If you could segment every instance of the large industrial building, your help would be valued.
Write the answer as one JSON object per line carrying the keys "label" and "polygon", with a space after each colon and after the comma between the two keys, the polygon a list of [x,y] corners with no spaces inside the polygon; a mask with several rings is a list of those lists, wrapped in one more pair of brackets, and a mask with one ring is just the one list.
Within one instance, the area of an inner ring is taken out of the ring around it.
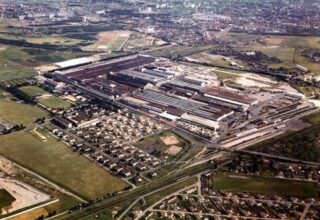
{"label": "large industrial building", "polygon": [[[174,123],[179,121],[214,130],[218,129],[222,121],[237,112],[243,112],[253,105],[257,104],[257,100],[245,95],[239,94],[221,87],[215,87],[210,80],[199,79],[192,76],[176,74],[163,68],[158,68],[155,64],[156,60],[154,57],[142,55],[135,55],[106,61],[92,62],[86,65],[77,65],[73,68],[57,71],[49,74],[57,80],[75,86],[79,89],[98,98],[132,108],[164,121]],[[69,65],[75,62],[64,62],[61,66]],[[84,62],[84,58],[75,63]]]}

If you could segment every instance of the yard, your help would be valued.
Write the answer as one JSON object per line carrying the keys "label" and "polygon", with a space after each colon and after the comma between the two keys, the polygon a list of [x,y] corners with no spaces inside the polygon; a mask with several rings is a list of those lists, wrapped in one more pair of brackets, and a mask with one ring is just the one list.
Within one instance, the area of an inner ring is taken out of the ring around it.
{"label": "yard", "polygon": [[12,123],[20,125],[21,124],[28,124],[33,123],[36,119],[46,117],[50,116],[49,115],[48,113],[37,106],[34,106],[26,104],[18,103],[10,101],[4,100],[0,100],[0,118],[4,119]]}
{"label": "yard", "polygon": [[128,185],[120,179],[113,176],[101,167],[96,164],[85,157],[78,154],[72,151],[64,144],[45,132],[41,134],[47,138],[44,139],[35,133],[28,131],[21,131],[0,137],[1,146],[0,147],[0,154],[17,163],[72,191],[86,198],[92,199],[105,194],[110,193],[124,189]]}
{"label": "yard", "polygon": [[305,197],[319,197],[315,183],[310,182],[306,182],[290,180],[272,178],[258,177],[236,176],[229,175],[225,174],[218,174],[213,177],[212,187],[214,190],[218,190],[230,192],[239,192],[258,193],[274,195],[290,196]]}

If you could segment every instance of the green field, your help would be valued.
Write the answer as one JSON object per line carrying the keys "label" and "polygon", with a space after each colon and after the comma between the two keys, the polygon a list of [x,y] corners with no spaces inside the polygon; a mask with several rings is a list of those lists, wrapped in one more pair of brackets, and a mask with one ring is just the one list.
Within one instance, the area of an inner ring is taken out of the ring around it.
{"label": "green field", "polygon": [[[9,48],[0,51],[0,69],[1,67],[0,76],[0,81],[12,80],[13,79],[32,76],[36,74],[34,70],[28,65],[24,62],[28,62],[28,58],[25,53],[24,53],[20,50],[16,48],[11,47],[7,47]],[[30,61],[29,59],[30,64],[32,64]]]}
{"label": "green field", "polygon": [[27,96],[31,98],[35,98],[35,97],[43,95],[47,93],[46,91],[41,88],[37,86],[22,86],[24,87],[20,87],[18,90]]}
{"label": "green field", "polygon": [[15,201],[15,198],[8,192],[4,189],[0,189],[0,215],[1,213],[2,208],[3,208],[7,207],[11,205],[11,203]]}
{"label": "green field", "polygon": [[212,186],[214,190],[218,190],[230,192],[239,192],[258,193],[274,195],[292,196],[303,197],[319,197],[315,183],[290,180],[279,179],[273,178],[255,177],[237,176],[231,176],[224,174],[219,174],[213,177]]}
{"label": "green field", "polygon": [[12,123],[20,125],[21,124],[28,124],[33,123],[36,119],[50,116],[47,112],[36,106],[35,106],[13,102],[12,101],[0,100],[0,118],[2,118]]}
{"label": "green field", "polygon": [[1,67],[0,76],[0,81],[6,81],[21,78],[28,77],[36,75],[34,68],[43,64],[58,62],[66,60],[90,55],[90,54],[82,52],[66,51],[55,51],[43,49],[26,48],[20,47],[8,46],[7,48],[0,50],[0,69]]}
{"label": "green field", "polygon": [[[71,190],[86,198],[92,199],[105,194],[124,189],[128,185],[120,179],[113,176],[95,163],[80,155],[74,152],[64,144],[51,136],[47,133],[43,132],[41,136],[30,131],[21,131],[0,137],[1,146],[0,147],[0,154],[51,180],[58,184]],[[45,141],[43,138],[45,136]]]}
{"label": "green field", "polygon": [[40,98],[39,103],[51,109],[67,109],[71,107],[71,104],[68,102],[58,97],[52,96],[48,97]]}

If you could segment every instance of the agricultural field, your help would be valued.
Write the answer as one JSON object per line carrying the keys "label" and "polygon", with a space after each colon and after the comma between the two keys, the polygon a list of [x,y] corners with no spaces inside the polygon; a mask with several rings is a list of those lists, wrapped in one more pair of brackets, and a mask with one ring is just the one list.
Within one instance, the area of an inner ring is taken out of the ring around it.
{"label": "agricultural field", "polygon": [[231,192],[240,192],[257,193],[275,195],[289,196],[293,196],[309,198],[314,198],[319,196],[315,183],[311,182],[307,182],[290,180],[270,178],[259,177],[236,176],[224,174],[218,174],[213,177],[212,186],[213,189],[222,191]]}
{"label": "agricultural field", "polygon": [[12,47],[0,51],[0,66],[1,70],[0,75],[0,81],[5,81],[15,79],[17,78],[28,77],[35,75],[35,71],[28,65],[26,63],[28,59],[27,57],[24,57],[25,53],[20,50],[16,48],[11,48]]}
{"label": "agricultural field", "polygon": [[91,41],[72,38],[67,37],[60,35],[51,35],[31,36],[24,36],[24,33],[23,33],[19,30],[12,29],[8,31],[9,30],[5,29],[4,32],[0,33],[0,38],[3,39],[13,40],[22,41],[29,43],[31,43],[37,45],[47,45],[68,46],[79,46],[91,43]]}
{"label": "agricultural field", "polygon": [[263,43],[256,43],[252,45],[252,50],[260,51],[267,55],[271,57],[276,57],[280,59],[284,64],[278,64],[272,67],[278,67],[282,66],[286,67],[293,70],[296,66],[298,64],[306,67],[319,76],[320,72],[320,63],[315,63],[300,55],[301,52],[306,49],[320,49],[320,37],[311,37],[289,36],[267,36],[263,39]]}
{"label": "agricultural field", "polygon": [[72,38],[65,37],[56,35],[58,36],[51,35],[53,36],[34,37],[30,38],[26,38],[25,40],[30,43],[37,44],[48,44],[53,45],[70,46],[75,46],[83,44],[88,44],[91,42],[89,41]]}
{"label": "agricultural field", "polygon": [[0,215],[1,213],[3,208],[10,206],[15,200],[15,199],[9,192],[4,189],[0,189]]}
{"label": "agricultural field", "polygon": [[37,106],[34,106],[26,104],[18,103],[10,101],[4,100],[0,100],[0,118],[1,118],[10,122],[18,125],[23,124],[25,125],[33,123],[36,119],[40,118],[47,117],[49,116],[48,112],[47,112],[43,110]]}
{"label": "agricultural field", "polygon": [[313,49],[320,49],[320,38],[311,36],[293,36],[271,35],[253,35],[242,33],[230,33],[226,36],[224,36],[223,40],[231,42],[234,41],[240,41],[246,46],[234,44],[234,48],[243,51],[247,51],[251,50],[255,51],[259,51],[270,57],[275,57],[281,60],[283,63],[275,64],[270,64],[269,67],[274,68],[278,68],[283,67],[287,68],[292,71],[296,71],[296,65],[298,64],[307,67],[311,71],[317,75],[320,75],[320,64],[313,62],[307,58],[302,56],[301,54],[304,50]]}
{"label": "agricultural field", "polygon": [[42,97],[37,101],[41,104],[45,106],[50,109],[67,109],[71,107],[71,104],[68,102],[60,98],[55,96],[50,95],[48,96]]}
{"label": "agricultural field", "polygon": [[22,131],[3,136],[0,137],[1,146],[0,147],[0,154],[17,163],[60,185],[77,194],[85,198],[92,199],[110,193],[124,189],[128,185],[120,179],[111,175],[104,169],[88,159],[74,152],[67,146],[39,128],[36,132],[32,131]]}

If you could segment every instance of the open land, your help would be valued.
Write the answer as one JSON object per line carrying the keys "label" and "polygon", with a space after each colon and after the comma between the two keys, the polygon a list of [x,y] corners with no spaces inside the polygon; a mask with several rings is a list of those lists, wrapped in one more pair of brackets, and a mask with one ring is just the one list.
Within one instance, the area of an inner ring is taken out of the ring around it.
{"label": "open land", "polygon": [[23,124],[28,124],[33,123],[36,119],[49,116],[47,112],[36,106],[34,106],[26,104],[18,103],[10,101],[4,100],[0,100],[0,118],[2,118],[10,122],[18,125]]}
{"label": "open land", "polygon": [[95,44],[84,47],[83,50],[88,51],[116,51],[121,50],[121,48],[130,37],[130,35],[133,33],[129,31],[112,31],[108,32],[105,32],[99,33],[97,37],[97,41]]}
{"label": "open land", "polygon": [[[111,175],[106,171],[82,156],[78,155],[70,150],[68,147],[51,136],[46,133],[47,139],[45,143],[42,140],[26,131],[16,133],[0,137],[2,144],[0,148],[0,153],[6,157],[22,165],[27,167],[36,172],[61,185],[66,187],[87,198],[92,198],[123,189],[126,185],[123,181]],[[74,166],[69,166],[71,162]]]}
{"label": "open land", "polygon": [[278,195],[287,196],[310,197],[318,197],[318,193],[314,182],[306,182],[286,180],[270,178],[258,177],[252,177],[229,175],[219,174],[213,178],[212,186],[215,190],[219,190],[229,192],[244,192],[257,193]]}
{"label": "open land", "polygon": [[33,68],[42,64],[57,62],[62,61],[66,59],[78,58],[86,55],[87,53],[82,52],[60,51],[52,51],[44,49],[28,48],[16,47],[12,46],[8,46],[5,50],[0,50],[0,66],[1,70],[0,77],[0,81],[6,81],[15,79],[20,78],[28,77],[36,75],[36,72]]}

